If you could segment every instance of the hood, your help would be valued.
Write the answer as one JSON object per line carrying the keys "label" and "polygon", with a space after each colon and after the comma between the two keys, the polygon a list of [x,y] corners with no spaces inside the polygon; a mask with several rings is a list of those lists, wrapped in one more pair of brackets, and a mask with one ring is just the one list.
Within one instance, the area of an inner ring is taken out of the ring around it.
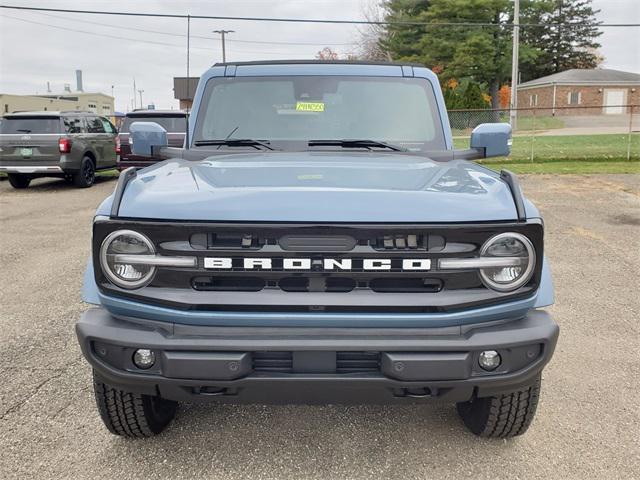
{"label": "hood", "polygon": [[361,152],[258,152],[246,154],[219,155],[198,161],[178,159],[167,160],[140,171],[127,185],[119,210],[120,217],[173,220],[216,221],[350,222],[395,223],[508,221],[516,219],[516,210],[509,188],[495,172],[473,163],[461,160],[437,162],[422,157],[389,153]]}

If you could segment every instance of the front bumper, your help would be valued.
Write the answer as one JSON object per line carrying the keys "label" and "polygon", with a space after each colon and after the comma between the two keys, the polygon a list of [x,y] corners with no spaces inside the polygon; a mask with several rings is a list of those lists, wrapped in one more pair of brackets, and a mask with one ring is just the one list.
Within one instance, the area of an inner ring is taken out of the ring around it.
{"label": "front bumper", "polygon": [[[209,400],[233,403],[259,402],[264,403],[373,403],[420,402],[434,399],[453,402],[469,400],[474,394],[480,397],[516,389],[536,376],[552,357],[560,329],[547,312],[535,309],[519,320],[440,328],[282,328],[256,327],[208,327],[116,318],[103,308],[94,308],[85,312],[75,327],[83,353],[98,375],[108,383],[124,389],[180,401]],[[484,350],[498,350],[503,362],[494,372],[485,372],[478,365],[478,354]],[[149,348],[155,352],[155,365],[147,370],[138,369],[131,359],[136,348]]]}

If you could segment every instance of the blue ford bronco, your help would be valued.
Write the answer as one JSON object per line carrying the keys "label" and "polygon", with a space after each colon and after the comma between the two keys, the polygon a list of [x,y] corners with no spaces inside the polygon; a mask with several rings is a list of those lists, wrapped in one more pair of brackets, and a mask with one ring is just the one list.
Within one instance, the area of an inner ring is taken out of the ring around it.
{"label": "blue ford bronco", "polygon": [[464,424],[476,435],[505,438],[525,433],[535,414],[541,383],[541,372],[553,354],[560,329],[543,307],[553,304],[553,284],[543,249],[543,221],[534,205],[525,198],[513,173],[497,173],[469,160],[510,154],[511,130],[508,124],[481,124],[472,131],[469,149],[455,150],[439,82],[430,70],[419,65],[346,62],[283,61],[216,64],[199,80],[184,148],[167,147],[167,132],[152,121],[131,124],[132,152],[164,161],[138,171],[132,168],[122,172],[113,194],[98,207],[93,224],[92,255],[84,278],[83,299],[95,306],[84,313],[75,327],[82,351],[93,369],[95,395],[100,416],[112,434],[143,438],[161,432],[176,414],[178,402],[345,403],[425,403],[434,400],[455,403]]}

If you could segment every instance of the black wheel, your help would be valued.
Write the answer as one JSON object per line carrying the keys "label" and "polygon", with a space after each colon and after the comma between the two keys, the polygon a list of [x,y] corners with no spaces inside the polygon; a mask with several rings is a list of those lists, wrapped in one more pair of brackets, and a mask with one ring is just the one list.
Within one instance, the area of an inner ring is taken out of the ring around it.
{"label": "black wheel", "polygon": [[535,416],[541,385],[541,378],[539,376],[527,386],[515,391],[500,395],[482,398],[475,398],[470,401],[457,404],[457,410],[469,430],[477,436],[492,438],[508,438],[517,436],[525,433]]}
{"label": "black wheel", "polygon": [[80,188],[87,188],[92,186],[95,180],[95,166],[92,159],[86,156],[82,160],[80,170],[74,174],[73,181],[76,186]]}
{"label": "black wheel", "polygon": [[18,174],[8,174],[9,182],[13,188],[19,189],[23,189],[28,187],[30,183],[31,179],[28,175]]}
{"label": "black wheel", "polygon": [[102,420],[109,431],[113,434],[131,438],[141,438],[150,437],[162,432],[175,416],[177,408],[177,402],[167,400],[160,397],[134,393],[118,389],[102,382],[94,373],[94,390],[97,406]]}

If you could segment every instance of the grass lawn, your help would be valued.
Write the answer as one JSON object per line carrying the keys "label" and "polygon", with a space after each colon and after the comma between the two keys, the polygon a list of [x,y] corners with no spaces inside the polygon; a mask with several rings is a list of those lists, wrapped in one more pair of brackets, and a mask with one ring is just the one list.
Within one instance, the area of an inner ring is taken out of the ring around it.
{"label": "grass lawn", "polygon": [[[528,116],[520,116],[517,120],[516,134],[534,131],[541,131],[562,128],[565,126],[564,120],[557,117],[548,116],[534,117],[530,115]],[[451,119],[452,129],[452,134],[455,136],[469,136],[473,127],[467,128],[455,128],[457,121],[456,119]],[[509,119],[508,115],[502,115],[499,121],[509,123]],[[481,117],[489,123],[491,120],[490,116]],[[477,125],[476,121],[470,125]]]}
{"label": "grass lawn", "polygon": [[521,116],[517,118],[516,129],[516,133],[523,131],[529,132],[532,130],[546,130],[562,128],[566,125],[561,118],[548,116],[541,117],[525,116]]}
{"label": "grass lawn", "polygon": [[[531,161],[531,153],[533,148],[533,162],[539,162],[547,160],[585,160],[595,162],[605,162],[609,160],[616,160],[627,159],[628,134],[603,134],[597,135],[545,136],[514,136],[511,156],[501,161]],[[631,138],[631,160],[640,160],[640,134],[634,133]],[[455,148],[463,149],[469,147],[469,138],[458,137],[453,139]]]}
{"label": "grass lawn", "polygon": [[636,160],[628,161],[624,160],[598,159],[591,160],[577,160],[529,162],[515,161],[501,161],[491,160],[477,162],[492,169],[498,171],[502,169],[507,169],[517,174],[531,173],[550,174],[640,174],[640,161]]}

